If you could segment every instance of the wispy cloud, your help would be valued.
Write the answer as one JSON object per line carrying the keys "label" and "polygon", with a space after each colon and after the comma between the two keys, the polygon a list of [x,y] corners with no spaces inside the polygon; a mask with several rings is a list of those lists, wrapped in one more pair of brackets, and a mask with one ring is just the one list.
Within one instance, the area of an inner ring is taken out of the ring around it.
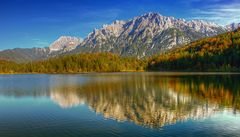
{"label": "wispy cloud", "polygon": [[206,6],[199,9],[192,9],[192,13],[193,15],[192,19],[202,19],[210,21],[220,23],[218,24],[224,25],[229,24],[235,22],[235,23],[239,23],[240,21],[240,2],[234,1],[230,2],[232,3],[226,4],[219,4],[219,3]]}
{"label": "wispy cloud", "polygon": [[191,5],[198,3],[212,4],[221,2],[222,1],[224,0],[179,0],[180,3],[186,5],[186,6],[190,6],[191,8]]}

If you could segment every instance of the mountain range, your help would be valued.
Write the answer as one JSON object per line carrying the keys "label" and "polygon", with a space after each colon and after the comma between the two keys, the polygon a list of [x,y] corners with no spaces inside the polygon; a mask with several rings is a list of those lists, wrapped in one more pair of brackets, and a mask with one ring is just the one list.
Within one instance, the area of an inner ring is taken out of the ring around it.
{"label": "mountain range", "polygon": [[123,56],[132,56],[140,58],[169,51],[170,50],[182,46],[196,40],[207,37],[215,36],[221,34],[225,32],[234,30],[240,27],[240,23],[238,24],[234,23],[226,26],[222,26],[211,22],[207,22],[202,20],[195,20],[187,21],[183,19],[177,19],[173,17],[169,17],[163,16],[158,13],[148,13],[143,15],[135,17],[132,19],[125,21],[120,20],[115,21],[111,24],[107,25],[103,25],[103,27],[99,29],[94,29],[85,39],[77,38],[79,37],[62,36],[54,42],[48,47],[42,48],[35,48],[23,49],[19,48],[1,51],[0,52],[0,60],[8,60],[18,62],[26,62],[44,59],[68,54],[85,53],[108,52],[114,53]]}

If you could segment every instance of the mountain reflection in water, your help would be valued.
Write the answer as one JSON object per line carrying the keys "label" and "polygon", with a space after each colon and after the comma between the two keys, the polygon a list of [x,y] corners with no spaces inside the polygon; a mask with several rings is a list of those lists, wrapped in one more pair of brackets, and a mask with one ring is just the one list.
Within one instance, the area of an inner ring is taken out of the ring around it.
{"label": "mountain reflection in water", "polygon": [[131,121],[138,125],[155,128],[161,127],[165,125],[176,123],[178,121],[184,121],[188,119],[198,119],[205,118],[219,111],[230,111],[235,114],[240,108],[240,97],[237,76],[163,76],[141,75],[119,76],[101,75],[83,84],[78,84],[69,86],[69,84],[56,86],[50,88],[50,93],[51,99],[58,103],[62,108],[72,107],[81,104],[86,104],[97,113],[101,114],[106,118],[111,118],[120,121]]}
{"label": "mountain reflection in water", "polygon": [[[14,91],[9,88],[3,94],[11,96],[14,95],[19,97],[28,95],[35,96],[50,96],[51,99],[63,108],[68,108],[80,105],[87,105],[94,111],[99,114],[101,114],[106,118],[116,119],[118,121],[130,121],[138,125],[153,128],[159,128],[165,125],[173,124],[190,119],[194,120],[206,118],[218,112],[227,111],[236,114],[240,108],[240,88],[239,84],[240,80],[238,75],[166,75],[147,73],[134,73],[130,74],[99,74],[81,75],[81,79],[78,75],[64,75],[66,76],[56,75],[50,76],[48,80],[45,84],[48,83],[44,88],[36,86],[32,86],[31,92],[25,89],[19,89],[18,91]],[[3,84],[0,89],[6,88]]]}

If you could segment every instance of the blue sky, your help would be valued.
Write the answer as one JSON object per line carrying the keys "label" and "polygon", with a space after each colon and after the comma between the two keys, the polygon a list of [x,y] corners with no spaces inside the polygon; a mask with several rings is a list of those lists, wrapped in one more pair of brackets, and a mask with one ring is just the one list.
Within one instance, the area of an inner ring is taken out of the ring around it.
{"label": "blue sky", "polygon": [[99,28],[104,24],[108,24],[116,20],[126,20],[148,12],[158,12],[163,15],[168,16],[172,16],[178,18],[185,18],[186,20],[197,19],[202,19],[215,22],[223,25],[235,22],[240,22],[240,0],[1,0],[0,9],[0,50],[15,48],[20,47],[20,48],[43,47],[47,46],[59,37],[63,35],[75,36],[85,38],[89,32],[90,32],[95,28]]}

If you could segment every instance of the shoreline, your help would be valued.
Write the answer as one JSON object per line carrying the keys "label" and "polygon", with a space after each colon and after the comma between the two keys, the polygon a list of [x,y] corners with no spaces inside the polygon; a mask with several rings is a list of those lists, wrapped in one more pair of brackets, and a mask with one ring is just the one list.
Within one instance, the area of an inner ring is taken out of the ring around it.
{"label": "shoreline", "polygon": [[62,73],[58,72],[50,73],[18,73],[0,73],[0,75],[64,75],[85,74],[111,74],[116,73],[120,74],[129,73],[146,73],[150,74],[152,73],[166,75],[240,75],[240,72],[235,72],[217,71],[121,71],[117,72],[70,72]]}

